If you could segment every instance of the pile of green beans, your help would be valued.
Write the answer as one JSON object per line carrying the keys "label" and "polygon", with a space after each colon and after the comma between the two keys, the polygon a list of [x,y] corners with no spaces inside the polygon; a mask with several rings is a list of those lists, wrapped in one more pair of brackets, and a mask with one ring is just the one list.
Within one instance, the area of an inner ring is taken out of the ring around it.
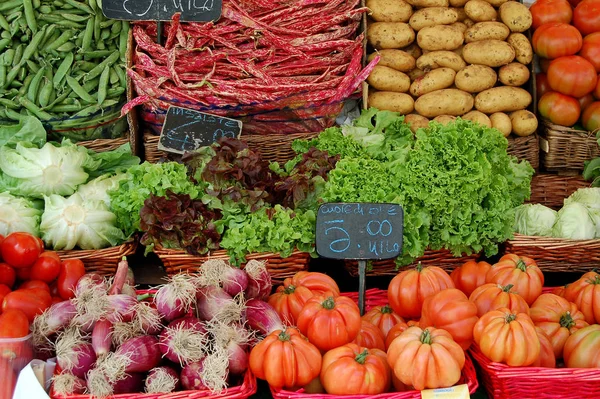
{"label": "pile of green beans", "polygon": [[127,83],[125,66],[129,28],[129,22],[108,19],[102,14],[101,0],[2,0],[0,4],[0,122],[6,124],[13,124],[28,115],[33,115],[40,119],[54,135],[78,140],[121,137],[127,126],[124,118],[119,119],[120,109],[125,100]]}

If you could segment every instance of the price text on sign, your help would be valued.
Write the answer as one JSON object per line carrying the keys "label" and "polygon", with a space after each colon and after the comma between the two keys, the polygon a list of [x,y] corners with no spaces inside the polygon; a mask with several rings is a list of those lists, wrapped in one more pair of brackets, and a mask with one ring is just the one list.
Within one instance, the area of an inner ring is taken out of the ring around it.
{"label": "price text on sign", "polygon": [[421,391],[421,399],[470,399],[469,389],[466,384],[463,384],[448,388],[441,388],[437,389],[425,390]]}
{"label": "price text on sign", "polygon": [[174,153],[182,154],[188,151],[192,151],[204,146],[210,145],[224,137],[235,138],[239,138],[242,128],[242,122],[237,120],[208,114],[178,107],[169,107],[158,143],[158,149]]}
{"label": "price text on sign", "polygon": [[222,5],[222,0],[103,0],[102,5],[102,9],[104,14],[107,18],[125,20],[156,21],[169,21],[175,13],[181,13],[181,21],[193,21],[200,22],[215,21],[220,18]]}
{"label": "price text on sign", "polygon": [[337,259],[391,259],[396,257],[402,252],[403,226],[403,210],[401,206],[396,204],[356,203],[328,203],[320,206],[317,214],[316,231],[316,249],[318,254],[323,257]]}

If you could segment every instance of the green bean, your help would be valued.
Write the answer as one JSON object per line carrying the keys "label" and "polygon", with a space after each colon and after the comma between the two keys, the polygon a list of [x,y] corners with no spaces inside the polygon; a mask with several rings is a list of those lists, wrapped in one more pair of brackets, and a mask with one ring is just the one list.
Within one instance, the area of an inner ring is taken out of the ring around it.
{"label": "green bean", "polygon": [[102,0],[96,0],[96,4],[97,2],[98,9],[102,9]]}
{"label": "green bean", "polygon": [[48,24],[43,38],[41,42],[40,43],[40,48],[44,48],[48,41],[55,33],[58,27],[54,24]]}
{"label": "green bean", "polygon": [[89,20],[91,17],[91,15],[80,15],[67,13],[63,13],[59,15],[64,19],[75,22],[83,22]]}
{"label": "green bean", "polygon": [[82,105],[80,104],[75,104],[69,105],[71,104],[68,104],[64,105],[57,105],[51,108],[50,109],[51,112],[58,113],[71,113],[80,111],[82,109]]}
{"label": "green bean", "polygon": [[54,91],[52,81],[44,77],[43,80],[43,85],[39,92],[38,99],[37,103],[43,108],[47,107],[49,103],[51,103],[52,92]]}
{"label": "green bean", "polygon": [[81,105],[80,101],[78,99],[67,97],[69,98],[65,98],[64,100],[57,104],[55,105]]}
{"label": "green bean", "polygon": [[80,117],[89,116],[97,113],[101,111],[101,106],[97,104],[86,107],[77,113],[72,116],[76,117]]}
{"label": "green bean", "polygon": [[22,6],[23,3],[22,0],[10,0],[0,4],[0,11],[6,11],[17,7]]}
{"label": "green bean", "polygon": [[97,100],[99,105],[103,103],[106,98],[107,93],[110,74],[110,67],[106,66],[100,77],[98,88],[98,96]]}
{"label": "green bean", "polygon": [[101,105],[102,108],[104,109],[112,107],[119,104],[120,102],[119,100],[111,99],[106,99]]}
{"label": "green bean", "polygon": [[13,23],[14,22],[19,19],[22,15],[22,12],[18,11],[20,12],[7,13],[3,15],[6,15],[7,22]]}
{"label": "green bean", "polygon": [[73,53],[69,53],[64,59],[56,71],[53,78],[53,84],[55,88],[58,88],[61,84],[64,78],[67,74],[73,62],[74,58]]}
{"label": "green bean", "polygon": [[12,40],[8,38],[9,39],[1,39],[0,42],[0,51],[4,50],[12,41]]}
{"label": "green bean", "polygon": [[84,59],[83,54],[77,53],[76,57],[75,55],[75,60],[78,61],[80,61]]}
{"label": "green bean", "polygon": [[23,55],[24,47],[24,45],[23,44],[19,44],[16,48],[15,50],[15,54],[13,60],[13,64],[12,62],[13,67],[18,65],[20,62]]}
{"label": "green bean", "polygon": [[122,28],[119,39],[119,45],[120,57],[123,62],[126,62],[127,50],[127,43],[128,43],[130,24],[126,21],[122,21]]}
{"label": "green bean", "polygon": [[23,77],[24,78],[19,80],[23,81],[23,85],[19,90],[19,95],[21,96],[25,96],[28,91],[29,88],[34,76],[30,74]]}
{"label": "green bean", "polygon": [[[10,87],[12,92],[14,93],[14,96],[18,95],[19,91],[18,89],[23,86],[22,82],[19,81],[15,79],[14,78],[17,75],[13,76],[13,79],[9,84],[10,71],[9,74],[7,76],[7,82],[5,83],[5,87],[8,83],[8,87]],[[16,92],[15,92],[11,89],[17,89]]]}
{"label": "green bean", "polygon": [[81,3],[75,0],[63,0],[65,3],[70,5],[76,8],[86,12],[90,14],[94,14],[94,12],[87,4]]}
{"label": "green bean", "polygon": [[60,36],[58,39],[53,42],[49,43],[47,47],[46,45],[45,51],[48,52],[51,50],[55,50],[62,45],[66,43],[73,37],[74,33],[72,30],[65,30]]}
{"label": "green bean", "polygon": [[119,67],[118,66],[116,67],[114,66],[110,68],[110,76],[109,81],[111,85],[114,85],[119,82],[119,77],[116,71],[114,70]]}
{"label": "green bean", "polygon": [[52,119],[52,115],[48,114],[47,112],[43,111],[36,105],[34,103],[23,97],[20,97],[19,100],[20,104],[28,110],[42,121],[46,121]]}
{"label": "green bean", "polygon": [[34,62],[30,60],[26,61],[27,68],[33,73],[37,73],[40,69],[40,66]]}
{"label": "green bean", "polygon": [[10,109],[16,109],[20,108],[18,104],[17,104],[13,101],[6,98],[1,98],[0,96],[0,105],[2,105]]}
{"label": "green bean", "polygon": [[45,72],[45,67],[43,67],[36,73],[28,89],[27,93],[27,97],[30,101],[35,102],[37,101],[38,97],[38,93],[40,90],[40,85]]}
{"label": "green bean", "polygon": [[106,40],[110,37],[111,33],[111,30],[109,29],[103,29],[101,32],[101,40]]}
{"label": "green bean", "polygon": [[[51,36],[46,40],[43,40],[43,44],[40,45],[40,49],[42,49],[42,51],[45,51],[45,48],[50,44],[54,42],[59,39],[61,35],[61,31],[59,30],[55,30]],[[56,25],[52,24],[54,25],[49,25],[49,27],[56,26]]]}
{"label": "green bean", "polygon": [[0,38],[5,39],[12,39],[12,36],[10,32],[8,31],[2,31],[0,34]]}
{"label": "green bean", "polygon": [[103,28],[114,27],[114,25],[120,24],[120,21],[111,19],[106,19],[108,20],[102,20],[104,21],[100,22],[100,28],[105,29]]}
{"label": "green bean", "polygon": [[40,14],[38,18],[38,19],[52,23],[56,23],[60,21],[61,21],[60,16],[59,15],[51,14]]}
{"label": "green bean", "polygon": [[12,109],[6,109],[5,112],[6,116],[10,119],[17,121],[21,121],[23,119],[27,117],[27,115],[23,114],[20,113]]}
{"label": "green bean", "polygon": [[100,63],[91,71],[84,77],[84,82],[86,82],[98,76],[103,72],[105,67],[107,66],[111,66],[118,60],[119,56],[119,52],[115,50],[110,56]]}
{"label": "green bean", "polygon": [[50,6],[46,5],[42,5],[39,9],[40,14],[48,14],[52,12],[52,8]]}
{"label": "green bean", "polygon": [[35,15],[32,0],[23,0],[24,11],[27,24],[27,25],[31,30],[35,34],[38,30],[37,21]]}
{"label": "green bean", "polygon": [[23,56],[21,60],[20,59],[20,64],[24,64],[27,60],[29,60],[34,53],[38,50],[39,43],[40,43],[44,35],[45,31],[45,27],[44,27],[36,33],[31,41],[25,49],[23,53]]}
{"label": "green bean", "polygon": [[72,42],[68,42],[55,49],[60,52],[70,53],[76,46],[76,44]]}
{"label": "green bean", "polygon": [[96,41],[96,48],[100,50],[104,50],[107,49],[106,45],[103,40],[100,40]]}
{"label": "green bean", "polygon": [[125,87],[113,87],[107,91],[107,98],[115,98],[119,97],[123,94],[124,94],[126,90]]}
{"label": "green bean", "polygon": [[3,54],[3,59],[4,57],[3,64],[6,66],[12,66],[12,64],[15,54],[16,53],[14,49],[10,48],[12,49],[7,49]]}
{"label": "green bean", "polygon": [[0,15],[0,27],[5,30],[8,31],[10,30],[10,26],[8,22],[5,17],[1,14]]}
{"label": "green bean", "polygon": [[1,64],[0,65],[0,87],[2,87],[5,85],[7,76],[6,77],[7,72],[7,68],[5,65]]}
{"label": "green bean", "polygon": [[94,79],[89,81],[83,84],[82,86],[87,93],[88,91],[88,93],[95,88],[97,88],[99,83],[100,78],[96,78]]}
{"label": "green bean", "polygon": [[56,7],[63,8],[73,8],[72,6],[68,7],[66,7],[65,3],[59,0],[54,0],[53,3]]}
{"label": "green bean", "polygon": [[124,88],[127,87],[127,78],[126,73],[122,67],[118,66],[114,68],[119,77],[119,82],[120,86]]}
{"label": "green bean", "polygon": [[101,16],[97,14],[94,20],[94,39],[97,40],[95,41],[100,40],[101,33],[101,29],[100,24],[102,20]]}
{"label": "green bean", "polygon": [[59,20],[56,24],[63,27],[77,29],[79,30],[84,28],[85,26],[82,24],[71,21],[65,20]]}
{"label": "green bean", "polygon": [[77,81],[77,80],[70,76],[67,76],[67,83],[76,94],[83,100],[89,103],[94,103],[95,101],[93,97],[87,92],[84,89]]}
{"label": "green bean", "polygon": [[84,52],[89,50],[91,46],[93,38],[94,29],[95,17],[91,17],[87,22],[87,24],[85,30],[83,34],[82,49]]}
{"label": "green bean", "polygon": [[102,11],[98,9],[98,6],[95,0],[88,0],[88,3],[91,9],[93,9],[95,12],[99,10],[100,12]]}
{"label": "green bean", "polygon": [[65,100],[72,91],[70,88],[66,87],[64,91],[55,99],[48,104],[44,109],[50,108],[60,103]]}
{"label": "green bean", "polygon": [[53,79],[53,68],[47,68],[46,71],[45,76],[48,80],[52,81]]}
{"label": "green bean", "polygon": [[74,68],[77,70],[82,70],[80,71],[88,72],[92,70],[97,64],[92,62],[84,61],[77,61],[75,64]]}

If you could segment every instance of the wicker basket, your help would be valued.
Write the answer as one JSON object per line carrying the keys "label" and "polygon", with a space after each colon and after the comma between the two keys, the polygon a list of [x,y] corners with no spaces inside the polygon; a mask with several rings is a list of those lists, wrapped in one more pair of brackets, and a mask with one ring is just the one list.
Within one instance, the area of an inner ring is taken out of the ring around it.
{"label": "wicker basket", "polygon": [[596,136],[596,132],[591,132],[579,130],[553,124],[547,121],[544,121],[543,133],[540,142],[540,146],[542,150],[542,162],[547,171],[552,171],[569,170],[580,171],[584,169],[584,162],[595,158],[600,157],[600,148]]}
{"label": "wicker basket", "polygon": [[564,199],[568,197],[580,188],[589,187],[591,183],[586,181],[580,176],[566,176],[547,174],[535,174],[531,182],[531,199],[527,202],[534,203],[538,203],[556,209],[560,209],[563,205]]}
{"label": "wicker basket", "polygon": [[[165,249],[157,246],[154,251],[162,262],[167,274],[171,276],[180,273],[192,273],[196,272],[201,264],[210,259],[222,259],[228,261],[230,259],[225,250],[218,250],[204,256],[197,256],[191,255],[184,251],[180,250]],[[271,253],[266,253],[250,254],[246,256],[247,261],[254,260],[262,260],[267,262],[267,268],[272,278],[273,284],[281,284],[285,278],[290,277],[299,271],[307,270],[311,254],[295,250],[288,258],[283,258],[277,254]]]}
{"label": "wicker basket", "polygon": [[545,272],[586,272],[600,265],[600,239],[588,240],[576,240],[546,237],[528,236],[515,234],[515,239],[505,242],[505,252],[523,255],[534,259],[539,267]]}
{"label": "wicker basket", "polygon": [[539,155],[540,149],[539,142],[539,138],[537,134],[524,137],[508,137],[508,144],[507,153],[514,156],[520,160],[527,160],[536,171],[539,167]]}
{"label": "wicker basket", "polygon": [[128,133],[127,136],[122,138],[112,139],[99,139],[87,141],[83,141],[76,143],[96,152],[103,152],[115,150],[121,146],[130,142]]}
{"label": "wicker basket", "polygon": [[112,275],[116,272],[117,266],[123,256],[128,256],[132,255],[136,252],[138,240],[131,240],[119,246],[96,250],[78,250],[56,251],[61,260],[70,259],[80,259],[85,265],[86,272],[91,273],[96,273],[100,275]]}
{"label": "wicker basket", "polygon": [[[415,267],[419,262],[426,266],[437,266],[450,271],[466,262],[470,260],[477,260],[480,254],[473,254],[468,256],[454,257],[450,251],[442,249],[440,250],[426,250],[424,255],[409,265],[397,268],[394,259],[378,261],[372,261],[372,267],[367,267],[367,276],[394,276],[403,270]],[[345,266],[348,272],[354,277],[358,276],[358,265],[357,261],[350,261],[345,261]]]}
{"label": "wicker basket", "polygon": [[[263,159],[273,162],[285,163],[296,156],[296,153],[292,150],[291,145],[294,140],[303,139],[310,139],[316,137],[320,133],[302,133],[300,134],[278,135],[242,135],[239,139],[247,143],[252,150],[260,152]],[[182,156],[168,153],[157,149],[159,137],[146,131],[143,138],[143,142],[146,161],[154,163],[164,157],[168,159],[174,160]]]}
{"label": "wicker basket", "polygon": [[480,367],[480,375],[481,381],[491,399],[578,399],[596,399],[600,397],[600,368],[587,369],[565,368],[519,367],[510,367],[504,364],[493,362],[483,355],[477,347],[472,346],[469,352]]}

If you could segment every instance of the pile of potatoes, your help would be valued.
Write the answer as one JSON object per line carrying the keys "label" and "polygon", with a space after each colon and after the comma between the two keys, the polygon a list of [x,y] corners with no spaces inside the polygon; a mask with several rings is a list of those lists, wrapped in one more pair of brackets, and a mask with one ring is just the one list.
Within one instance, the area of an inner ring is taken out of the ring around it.
{"label": "pile of potatoes", "polygon": [[398,112],[404,115],[413,130],[427,125],[431,119],[445,124],[459,116],[499,130],[505,135],[527,136],[535,132],[538,124],[536,116],[525,109],[532,103],[532,95],[522,87],[529,81],[533,51],[529,40],[524,34],[532,25],[532,17],[527,7],[517,1],[499,0],[366,0],[366,6],[370,9],[367,38],[369,44],[375,51],[369,55],[369,61],[380,55],[380,61],[367,79],[369,85],[368,106]]}

